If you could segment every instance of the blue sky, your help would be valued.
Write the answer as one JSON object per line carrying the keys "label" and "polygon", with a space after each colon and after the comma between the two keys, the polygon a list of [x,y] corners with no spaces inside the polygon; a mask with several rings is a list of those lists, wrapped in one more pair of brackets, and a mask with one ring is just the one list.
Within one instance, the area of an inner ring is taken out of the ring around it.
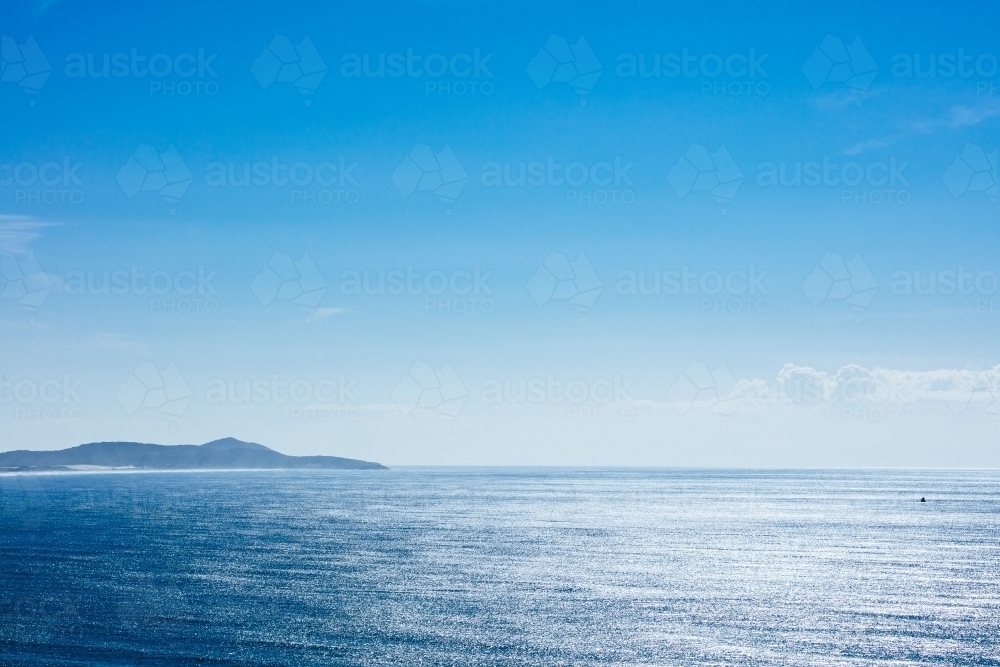
{"label": "blue sky", "polygon": [[[197,442],[232,434],[292,453],[336,454],[399,464],[854,465],[994,466],[1000,464],[996,332],[1000,317],[996,151],[1000,104],[995,8],[848,4],[818,11],[791,5],[768,12],[710,2],[691,7],[426,3],[370,8],[308,2],[284,9],[267,4],[91,4],[4,2],[4,82],[0,87],[0,241],[6,262],[0,312],[0,449],[57,448],[94,440]],[[797,381],[819,389],[816,401],[788,389]],[[352,76],[359,61],[375,75],[384,56],[386,76]],[[628,76],[633,61],[651,76]],[[546,389],[530,400],[531,383]]]}

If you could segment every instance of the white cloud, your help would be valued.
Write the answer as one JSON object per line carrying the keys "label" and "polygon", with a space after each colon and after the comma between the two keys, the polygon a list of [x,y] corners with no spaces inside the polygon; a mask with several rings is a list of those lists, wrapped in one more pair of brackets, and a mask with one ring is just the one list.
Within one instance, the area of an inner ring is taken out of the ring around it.
{"label": "white cloud", "polygon": [[957,412],[967,408],[979,407],[996,412],[996,398],[1000,396],[1000,365],[983,369],[971,364],[962,369],[942,369],[923,371],[913,371],[882,368],[867,369],[853,364],[845,366],[832,373],[794,364],[785,364],[774,380],[748,379],[738,380],[736,392],[741,393],[756,405],[801,406],[840,404],[872,404],[911,405],[930,402],[946,404]]}
{"label": "white cloud", "polygon": [[[716,401],[740,404],[738,410],[779,410],[839,407],[852,408],[875,407],[915,409],[922,405],[946,406],[955,415],[971,410],[983,411],[995,419],[1000,405],[1000,365],[989,368],[982,368],[970,363],[965,368],[916,371],[881,368],[868,369],[851,363],[832,373],[789,363],[784,365],[774,379],[739,379],[717,394]],[[668,403],[640,402],[655,410],[669,406],[677,410],[677,401],[668,394]]]}

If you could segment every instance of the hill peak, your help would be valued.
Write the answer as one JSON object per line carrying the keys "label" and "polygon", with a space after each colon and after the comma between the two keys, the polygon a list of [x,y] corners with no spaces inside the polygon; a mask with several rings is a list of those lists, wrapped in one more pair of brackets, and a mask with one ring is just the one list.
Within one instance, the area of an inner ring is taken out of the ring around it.
{"label": "hill peak", "polygon": [[219,439],[201,445],[202,448],[210,450],[232,450],[236,449],[245,450],[274,451],[262,445],[255,443],[242,441],[231,437]]}

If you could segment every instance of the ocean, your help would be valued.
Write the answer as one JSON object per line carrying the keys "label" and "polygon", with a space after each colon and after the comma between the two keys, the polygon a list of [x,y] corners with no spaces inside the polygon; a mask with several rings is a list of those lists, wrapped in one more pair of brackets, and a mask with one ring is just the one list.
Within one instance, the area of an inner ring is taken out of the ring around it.
{"label": "ocean", "polygon": [[0,476],[0,664],[15,665],[793,665],[1000,665],[1000,472],[932,471],[770,471],[605,469],[400,468],[386,471],[103,473]]}

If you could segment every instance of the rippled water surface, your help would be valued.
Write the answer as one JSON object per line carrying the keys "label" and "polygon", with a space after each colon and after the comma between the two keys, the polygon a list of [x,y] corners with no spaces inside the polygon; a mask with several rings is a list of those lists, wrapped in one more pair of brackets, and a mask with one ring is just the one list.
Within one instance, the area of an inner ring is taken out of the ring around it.
{"label": "rippled water surface", "polygon": [[398,469],[366,472],[259,472],[0,476],[0,661],[5,665],[609,665],[839,665],[904,664],[1000,665],[1000,472],[784,472],[478,469]]}

